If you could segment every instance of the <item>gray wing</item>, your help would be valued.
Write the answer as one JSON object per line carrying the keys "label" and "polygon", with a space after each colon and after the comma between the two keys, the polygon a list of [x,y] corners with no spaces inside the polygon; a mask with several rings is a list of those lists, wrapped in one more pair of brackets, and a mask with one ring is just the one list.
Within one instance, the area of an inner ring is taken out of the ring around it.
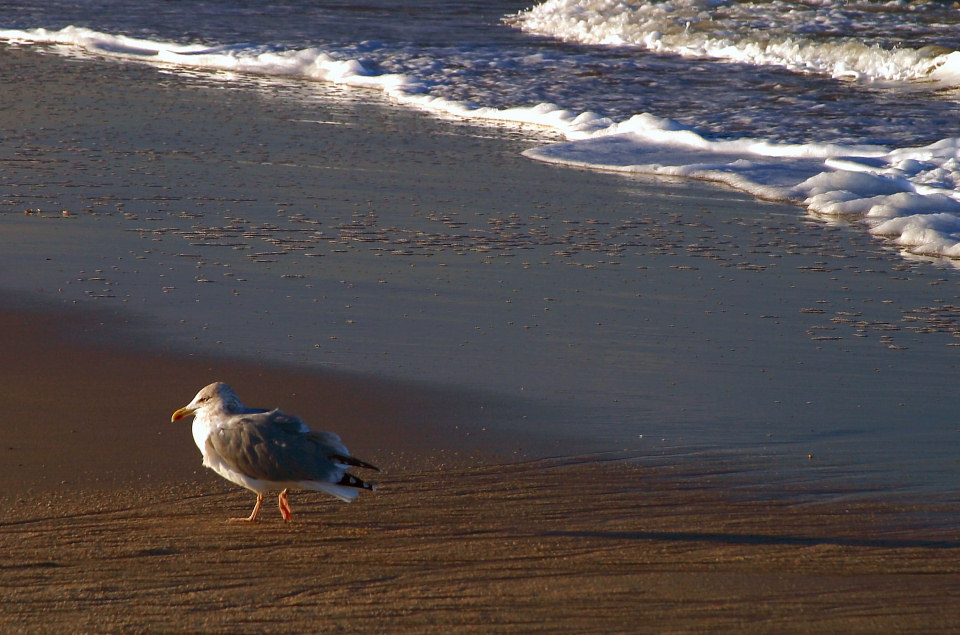
{"label": "gray wing", "polygon": [[378,469],[373,466],[352,457],[336,434],[311,431],[300,419],[277,410],[266,412],[255,412],[232,416],[208,437],[208,443],[233,468],[251,477],[269,481],[315,481],[337,483],[343,478],[346,467],[353,465]]}
{"label": "gray wing", "polygon": [[233,468],[251,477],[268,481],[327,481],[335,483],[343,476],[343,468],[330,459],[330,454],[346,449],[342,443],[327,445],[311,440],[308,429],[299,418],[274,410],[269,412],[235,415],[222,424],[208,437],[208,441],[216,452]]}

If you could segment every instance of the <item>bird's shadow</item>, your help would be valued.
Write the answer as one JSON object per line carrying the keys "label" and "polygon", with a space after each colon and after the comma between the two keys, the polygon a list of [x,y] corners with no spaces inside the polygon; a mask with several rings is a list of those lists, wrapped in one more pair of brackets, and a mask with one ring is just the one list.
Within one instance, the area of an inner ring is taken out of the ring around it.
{"label": "bird's shadow", "polygon": [[786,535],[752,534],[744,534],[712,532],[604,531],[549,531],[543,535],[550,536],[611,539],[616,540],[679,542],[692,542],[731,545],[756,546],[803,546],[807,547],[820,546],[859,547],[896,549],[913,548],[936,549],[960,549],[960,541],[951,540],[879,538],[827,537]]}

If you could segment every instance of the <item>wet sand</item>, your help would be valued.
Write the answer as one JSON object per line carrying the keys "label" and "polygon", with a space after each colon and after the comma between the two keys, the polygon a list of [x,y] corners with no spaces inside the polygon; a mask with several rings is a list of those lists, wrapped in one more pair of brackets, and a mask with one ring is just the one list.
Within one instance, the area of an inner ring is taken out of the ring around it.
{"label": "wet sand", "polygon": [[960,624],[960,609],[954,600],[960,588],[960,545],[955,536],[897,525],[904,510],[890,505],[791,506],[787,504],[731,502],[721,490],[695,485],[704,474],[665,475],[629,463],[537,463],[458,470],[411,472],[383,477],[379,492],[348,506],[318,496],[294,495],[294,521],[285,524],[272,505],[256,525],[226,523],[224,517],[247,514],[253,497],[210,482],[141,486],[108,494],[56,497],[5,505],[0,535],[4,555],[0,626],[4,632],[451,632],[950,632]]}
{"label": "wet sand", "polygon": [[[281,406],[319,428],[338,431],[355,454],[388,468],[403,465],[406,469],[471,464],[488,457],[502,460],[514,457],[523,436],[512,435],[510,441],[484,430],[486,422],[502,416],[510,407],[479,394],[333,371],[301,369],[254,361],[164,353],[144,349],[124,339],[121,318],[109,312],[84,312],[34,304],[30,310],[0,310],[0,350],[5,351],[0,373],[5,413],[3,456],[0,475],[5,491],[30,491],[108,489],[194,477],[201,471],[199,454],[191,441],[188,422],[170,423],[171,411],[189,402],[200,388],[215,380],[227,380],[248,404],[269,407]],[[7,301],[24,303],[23,298],[7,297]]]}
{"label": "wet sand", "polygon": [[[798,490],[773,500],[739,477],[743,464],[689,457],[666,463],[595,455],[536,461],[448,456],[428,433],[405,439],[391,436],[409,417],[421,423],[451,415],[459,401],[361,378],[251,366],[226,360],[123,353],[125,349],[88,345],[110,319],[36,311],[0,313],[5,420],[20,426],[6,432],[0,475],[4,488],[0,517],[0,630],[7,632],[613,632],[944,632],[960,625],[960,545],[953,525],[956,503],[814,502],[816,492]],[[250,385],[252,393],[294,396],[302,390],[323,391],[330,428],[341,430],[355,453],[384,465],[378,491],[347,505],[312,492],[293,495],[295,519],[285,524],[271,501],[255,525],[228,523],[224,519],[248,514],[255,498],[202,469],[186,425],[169,423],[169,412],[209,378],[212,367]],[[157,434],[144,439],[143,421]]]}

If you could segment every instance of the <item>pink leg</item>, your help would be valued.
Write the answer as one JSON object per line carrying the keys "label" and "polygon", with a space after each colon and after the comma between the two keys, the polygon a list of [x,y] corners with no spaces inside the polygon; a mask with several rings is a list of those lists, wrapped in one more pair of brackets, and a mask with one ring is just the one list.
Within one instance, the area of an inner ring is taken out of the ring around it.
{"label": "pink leg", "polygon": [[287,496],[288,490],[284,489],[279,495],[278,500],[278,505],[284,520],[288,521],[292,519],[292,511]]}
{"label": "pink leg", "polygon": [[257,497],[257,501],[255,506],[252,512],[249,517],[243,518],[231,518],[227,520],[230,522],[255,522],[257,519],[259,511],[263,501],[263,495],[258,493]]}

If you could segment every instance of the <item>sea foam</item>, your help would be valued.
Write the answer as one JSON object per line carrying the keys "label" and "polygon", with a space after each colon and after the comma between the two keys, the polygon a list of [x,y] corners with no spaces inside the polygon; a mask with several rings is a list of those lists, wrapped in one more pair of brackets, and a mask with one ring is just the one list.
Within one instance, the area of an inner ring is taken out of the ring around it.
{"label": "sea foam", "polygon": [[[884,46],[852,37],[833,39],[818,38],[816,34],[833,30],[858,31],[869,30],[894,31],[909,10],[899,6],[891,7],[875,6],[856,12],[845,3],[834,3],[764,2],[725,2],[718,0],[665,0],[661,2],[634,0],[548,0],[508,18],[509,23],[529,33],[581,44],[638,47],[654,52],[724,60],[754,65],[781,66],[794,71],[825,74],[833,77],[872,81],[938,81],[955,85],[960,79],[960,53],[939,47],[929,46],[917,49]],[[922,11],[923,6],[914,6],[911,10]],[[863,23],[851,26],[851,20]]]}
{"label": "sea foam", "polygon": [[[0,31],[0,40],[61,45],[68,54],[79,52],[180,68],[207,69],[331,82],[353,87],[378,90],[401,103],[441,114],[474,120],[530,124],[553,130],[567,141],[527,150],[525,156],[550,163],[627,173],[642,173],[712,180],[763,198],[794,203],[821,217],[862,221],[870,232],[916,255],[960,258],[960,138],[948,138],[924,147],[893,149],[879,146],[818,143],[790,144],[755,138],[713,139],[672,120],[645,113],[617,122],[592,112],[576,112],[551,104],[497,108],[474,105],[431,93],[431,83],[406,73],[377,73],[356,59],[339,59],[316,47],[294,50],[260,46],[222,46],[184,45],[107,34],[84,28],[70,27],[54,31],[42,29]],[[938,69],[960,65],[952,54]],[[585,6],[594,6],[592,0],[583,0]]]}
{"label": "sea foam", "polygon": [[762,198],[799,204],[818,217],[863,221],[872,234],[883,237],[917,255],[960,258],[960,138],[945,139],[925,147],[892,150],[877,146],[849,146],[830,144],[779,144],[757,139],[711,140],[670,120],[649,115],[638,115],[625,122],[595,132],[582,139],[526,150],[525,156],[553,163],[613,171],[684,177],[720,182]]}

